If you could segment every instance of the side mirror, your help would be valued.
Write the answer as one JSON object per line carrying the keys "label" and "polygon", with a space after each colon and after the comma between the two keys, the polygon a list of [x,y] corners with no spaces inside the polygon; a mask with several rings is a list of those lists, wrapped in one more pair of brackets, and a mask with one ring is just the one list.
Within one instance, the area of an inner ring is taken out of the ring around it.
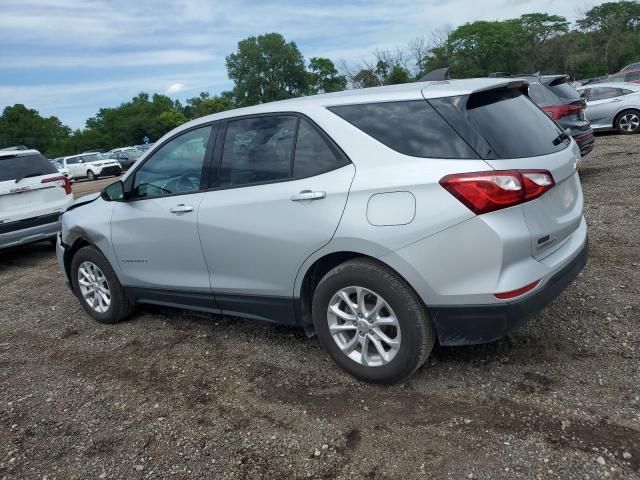
{"label": "side mirror", "polygon": [[122,181],[118,181],[109,185],[102,190],[101,194],[101,198],[106,201],[120,201],[124,199],[124,185]]}

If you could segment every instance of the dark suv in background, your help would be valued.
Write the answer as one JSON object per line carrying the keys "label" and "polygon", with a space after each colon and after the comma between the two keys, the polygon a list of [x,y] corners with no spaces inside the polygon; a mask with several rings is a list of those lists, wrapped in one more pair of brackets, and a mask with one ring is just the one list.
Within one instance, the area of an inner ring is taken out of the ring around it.
{"label": "dark suv in background", "polygon": [[493,78],[500,77],[506,77],[523,80],[529,84],[528,89],[529,97],[550,117],[554,120],[564,129],[569,129],[571,135],[578,145],[583,157],[589,154],[594,146],[595,138],[590,123],[585,117],[586,101],[582,98],[580,93],[569,84],[569,75],[541,75],[537,74],[525,75],[514,75],[503,73],[495,73],[488,75]]}

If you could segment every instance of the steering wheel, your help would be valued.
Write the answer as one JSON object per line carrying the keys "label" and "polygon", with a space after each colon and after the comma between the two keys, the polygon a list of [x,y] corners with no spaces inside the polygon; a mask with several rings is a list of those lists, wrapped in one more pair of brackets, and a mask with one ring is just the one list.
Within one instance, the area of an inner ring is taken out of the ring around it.
{"label": "steering wheel", "polygon": [[[184,192],[197,191],[200,186],[201,176],[200,171],[193,170],[182,173],[178,178],[171,179],[160,188],[168,190],[172,193],[180,193]],[[175,186],[175,188],[167,188],[172,182]]]}

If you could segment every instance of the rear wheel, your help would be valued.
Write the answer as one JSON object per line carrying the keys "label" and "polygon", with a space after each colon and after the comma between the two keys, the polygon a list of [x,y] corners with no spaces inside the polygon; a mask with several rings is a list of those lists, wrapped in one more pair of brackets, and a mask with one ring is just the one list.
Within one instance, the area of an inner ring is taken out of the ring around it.
{"label": "rear wheel", "polygon": [[111,324],[125,320],[133,311],[133,306],[126,296],[122,287],[108,261],[97,249],[91,246],[80,248],[73,256],[70,275],[73,288],[84,309],[97,321],[101,323]]}
{"label": "rear wheel", "polygon": [[617,117],[615,122],[615,126],[618,132],[625,135],[638,133],[640,130],[640,112],[635,110],[627,110],[620,113]]}
{"label": "rear wheel", "polygon": [[96,179],[97,177],[92,170],[88,170],[87,172],[87,176],[88,180],[92,181]]}
{"label": "rear wheel", "polygon": [[357,378],[375,383],[390,384],[406,379],[423,364],[433,348],[435,336],[432,324],[420,300],[408,284],[392,270],[374,261],[367,259],[354,259],[338,266],[325,275],[316,288],[312,307],[314,324],[319,340],[336,362],[344,369]]}

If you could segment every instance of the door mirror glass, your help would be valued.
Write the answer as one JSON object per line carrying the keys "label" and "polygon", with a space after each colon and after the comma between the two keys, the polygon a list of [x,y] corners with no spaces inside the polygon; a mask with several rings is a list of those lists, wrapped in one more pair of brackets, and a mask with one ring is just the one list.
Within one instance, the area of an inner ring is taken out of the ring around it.
{"label": "door mirror glass", "polygon": [[105,187],[100,196],[106,201],[118,201],[124,199],[124,186],[122,181],[119,181]]}

